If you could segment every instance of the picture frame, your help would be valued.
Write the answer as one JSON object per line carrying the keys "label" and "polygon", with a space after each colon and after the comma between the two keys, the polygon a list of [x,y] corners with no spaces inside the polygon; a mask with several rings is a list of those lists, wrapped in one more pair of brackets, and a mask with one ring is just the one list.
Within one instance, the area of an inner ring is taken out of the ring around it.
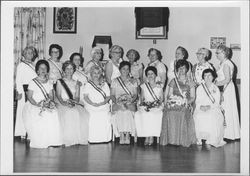
{"label": "picture frame", "polygon": [[226,47],[226,37],[211,37],[210,40],[210,49],[215,49],[220,45],[225,45]]}
{"label": "picture frame", "polygon": [[136,21],[135,19],[136,24],[136,28],[135,33],[136,39],[166,39],[168,38],[169,20],[169,16],[170,12],[168,7],[135,7],[135,15]]}
{"label": "picture frame", "polygon": [[230,44],[230,48],[233,50],[241,50],[241,45],[239,44],[237,44],[233,43],[235,44]]}
{"label": "picture frame", "polygon": [[59,33],[72,34],[76,34],[77,32],[77,8],[75,7],[54,7],[53,24],[53,33]]}

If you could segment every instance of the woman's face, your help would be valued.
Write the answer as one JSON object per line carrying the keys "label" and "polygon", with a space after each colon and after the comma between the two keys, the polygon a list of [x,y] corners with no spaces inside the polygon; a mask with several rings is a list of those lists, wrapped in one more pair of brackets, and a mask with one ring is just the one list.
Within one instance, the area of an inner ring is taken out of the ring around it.
{"label": "woman's face", "polygon": [[58,58],[60,53],[59,54],[59,49],[55,48],[52,48],[51,53],[51,58],[53,59],[57,59]]}
{"label": "woman's face", "polygon": [[75,55],[73,58],[73,62],[76,66],[78,68],[79,67],[81,63],[81,59],[79,55]]}
{"label": "woman's face", "polygon": [[37,73],[39,77],[45,77],[48,73],[48,69],[46,65],[44,64],[40,64],[38,68]]}
{"label": "woman's face", "polygon": [[206,73],[204,75],[204,79],[205,83],[212,83],[213,81],[213,74],[212,76],[211,72]]}
{"label": "woman's face", "polygon": [[120,59],[122,54],[120,50],[118,49],[116,49],[112,51],[111,56],[112,59],[116,59],[116,60]]}
{"label": "woman's face", "polygon": [[153,71],[149,70],[147,73],[147,76],[148,80],[155,80],[156,76],[156,75]]}
{"label": "woman's face", "polygon": [[135,52],[130,52],[128,55],[128,59],[130,63],[134,63],[135,62],[136,56]]}
{"label": "woman's face", "polygon": [[100,70],[95,69],[91,72],[91,76],[92,80],[99,80],[99,79],[101,75],[101,74]]}
{"label": "woman's face", "polygon": [[92,59],[99,61],[101,59],[102,55],[102,51],[100,50],[95,50],[93,54]]}
{"label": "woman's face", "polygon": [[177,49],[175,55],[176,60],[179,60],[184,58],[184,56],[181,50],[182,49]]}
{"label": "woman's face", "polygon": [[225,57],[224,52],[222,50],[218,49],[217,49],[215,53],[216,53],[216,56],[218,60],[222,61]]}
{"label": "woman's face", "polygon": [[201,63],[205,62],[205,60],[206,52],[203,50],[200,50],[196,53],[197,57],[198,60],[200,64]]}
{"label": "woman's face", "polygon": [[157,52],[154,50],[152,50],[149,54],[150,63],[151,62],[155,62],[153,61],[158,60]]}
{"label": "woman's face", "polygon": [[126,65],[124,66],[120,69],[120,71],[122,76],[127,76],[129,73],[130,72],[129,67],[130,66]]}
{"label": "woman's face", "polygon": [[26,55],[25,56],[25,60],[30,61],[31,62],[33,58],[34,57],[33,52],[31,49],[27,49]]}
{"label": "woman's face", "polygon": [[71,77],[73,75],[74,71],[74,69],[72,65],[68,65],[65,69],[64,72],[66,77]]}
{"label": "woman's face", "polygon": [[179,67],[178,71],[179,75],[185,75],[187,73],[187,69],[185,65],[180,67]]}

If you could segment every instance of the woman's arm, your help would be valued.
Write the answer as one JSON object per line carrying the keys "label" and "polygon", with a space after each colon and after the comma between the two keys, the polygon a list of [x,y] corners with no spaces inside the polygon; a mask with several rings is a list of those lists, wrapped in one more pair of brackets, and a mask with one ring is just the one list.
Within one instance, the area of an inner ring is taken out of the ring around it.
{"label": "woman's arm", "polygon": [[95,103],[90,100],[88,94],[84,94],[83,97],[84,95],[84,100],[89,104],[96,107],[101,106],[97,103]]}
{"label": "woman's arm", "polygon": [[28,90],[27,93],[27,97],[29,102],[33,105],[39,107],[41,107],[42,101],[38,102],[36,102],[33,98],[33,91],[32,90]]}
{"label": "woman's arm", "polygon": [[192,104],[194,102],[195,98],[195,87],[194,86],[190,88],[190,97],[187,102],[188,104]]}
{"label": "woman's arm", "polygon": [[80,87],[81,85],[79,81],[77,81],[76,85],[76,89],[74,101],[76,101],[78,103],[80,100]]}
{"label": "woman's arm", "polygon": [[139,78],[141,84],[143,81],[143,74],[144,66],[145,65],[141,64],[142,65],[139,70]]}
{"label": "woman's arm", "polygon": [[229,83],[231,79],[231,75],[229,66],[228,65],[224,65],[223,70],[224,76],[225,74],[225,79],[221,81],[216,82],[216,85],[219,86],[223,86]]}
{"label": "woman's arm", "polygon": [[108,62],[105,66],[105,74],[106,80],[110,86],[111,83],[111,78],[113,70],[113,67],[111,62]]}
{"label": "woman's arm", "polygon": [[62,89],[62,86],[60,82],[61,81],[57,81],[56,88],[56,95],[60,103],[65,106],[69,106],[68,101],[64,101],[61,96],[62,91],[61,87]]}

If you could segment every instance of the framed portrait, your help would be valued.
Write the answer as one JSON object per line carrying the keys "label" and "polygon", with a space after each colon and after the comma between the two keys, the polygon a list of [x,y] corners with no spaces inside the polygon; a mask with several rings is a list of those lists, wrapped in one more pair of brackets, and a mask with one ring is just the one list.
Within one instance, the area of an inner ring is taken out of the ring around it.
{"label": "framed portrait", "polygon": [[167,39],[168,35],[169,17],[169,8],[167,7],[137,7],[135,8],[136,26],[136,39]]}
{"label": "framed portrait", "polygon": [[75,7],[54,7],[53,25],[53,33],[71,33],[73,34],[77,32],[77,8]]}
{"label": "framed portrait", "polygon": [[220,45],[225,45],[226,47],[226,37],[211,37],[210,40],[210,49],[215,49]]}

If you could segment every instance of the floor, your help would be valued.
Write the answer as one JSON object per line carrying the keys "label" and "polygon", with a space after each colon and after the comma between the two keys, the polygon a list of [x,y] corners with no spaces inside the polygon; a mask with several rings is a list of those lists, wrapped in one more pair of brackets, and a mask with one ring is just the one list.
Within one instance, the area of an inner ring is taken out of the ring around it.
{"label": "floor", "polygon": [[14,173],[25,172],[79,172],[83,173],[90,172],[97,173],[102,172],[129,173],[133,172],[162,173],[240,173],[240,141],[229,142],[224,146],[220,148],[208,147],[206,145],[200,146],[194,145],[188,148],[180,147],[171,145],[163,146],[156,145],[152,146],[143,146],[141,141],[139,140],[137,144],[125,145],[120,145],[113,142],[106,144],[91,144],[84,146],[73,146],[65,148],[31,149],[25,142],[16,139],[14,142]]}

